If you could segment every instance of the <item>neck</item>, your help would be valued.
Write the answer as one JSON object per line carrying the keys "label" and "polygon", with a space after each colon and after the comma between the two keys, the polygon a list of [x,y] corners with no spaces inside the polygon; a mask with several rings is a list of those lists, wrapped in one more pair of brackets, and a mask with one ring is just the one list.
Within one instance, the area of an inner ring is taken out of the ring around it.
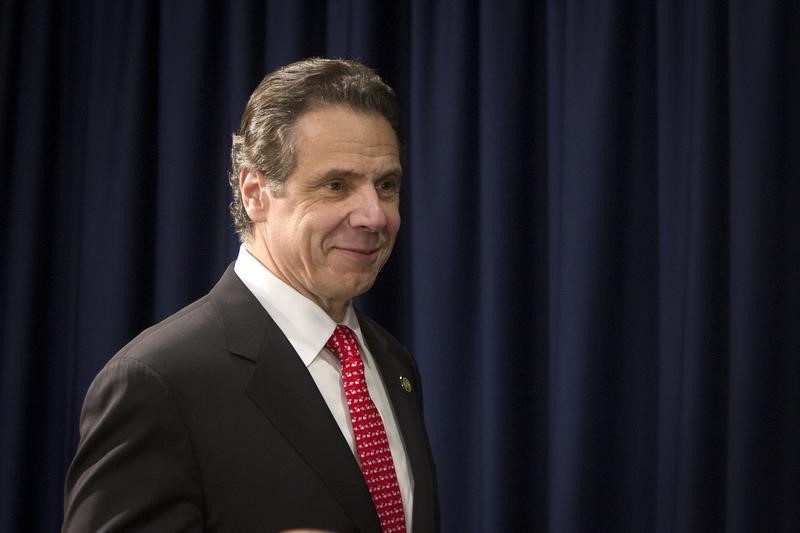
{"label": "neck", "polygon": [[286,284],[319,306],[333,320],[337,323],[341,323],[345,316],[346,311],[352,300],[327,299],[322,298],[309,292],[303,287],[291,282],[280,270],[272,260],[268,250],[265,246],[260,246],[258,241],[252,238],[245,241],[245,246],[250,255],[256,259],[261,265]]}

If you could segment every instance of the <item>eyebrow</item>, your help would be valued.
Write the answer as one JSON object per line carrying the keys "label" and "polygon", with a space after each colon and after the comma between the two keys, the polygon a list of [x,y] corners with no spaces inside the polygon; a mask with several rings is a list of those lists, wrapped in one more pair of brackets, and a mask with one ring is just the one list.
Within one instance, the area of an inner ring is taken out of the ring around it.
{"label": "eyebrow", "polygon": [[[316,182],[322,182],[331,179],[344,179],[361,176],[360,174],[350,169],[344,168],[333,168],[322,174],[314,176],[313,180]],[[403,172],[402,167],[398,166],[381,175],[380,178],[392,177],[400,181],[402,180]]]}

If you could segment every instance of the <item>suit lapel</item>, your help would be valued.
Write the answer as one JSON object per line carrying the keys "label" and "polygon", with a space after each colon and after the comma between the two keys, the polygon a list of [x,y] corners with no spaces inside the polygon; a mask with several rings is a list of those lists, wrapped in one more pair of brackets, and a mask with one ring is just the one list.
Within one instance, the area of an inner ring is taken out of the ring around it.
{"label": "suit lapel", "polygon": [[211,294],[218,303],[228,336],[228,346],[232,352],[255,362],[255,367],[245,386],[247,394],[274,426],[314,470],[358,528],[365,531],[379,530],[379,522],[364,480],[353,454],[306,368],[284,335],[259,303],[229,267]]}

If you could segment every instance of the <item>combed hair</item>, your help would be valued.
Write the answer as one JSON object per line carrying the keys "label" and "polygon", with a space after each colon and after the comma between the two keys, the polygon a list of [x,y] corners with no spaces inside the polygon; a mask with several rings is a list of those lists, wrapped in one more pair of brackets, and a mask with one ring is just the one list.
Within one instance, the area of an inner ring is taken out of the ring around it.
{"label": "combed hair", "polygon": [[241,240],[252,231],[252,222],[244,208],[239,187],[239,173],[244,168],[260,171],[267,179],[273,193],[281,194],[286,179],[294,169],[296,162],[293,128],[301,114],[320,106],[341,105],[356,111],[381,114],[396,131],[397,109],[395,93],[372,69],[356,61],[312,58],[287,65],[266,76],[252,93],[243,113],[239,130],[232,135],[231,165],[229,180],[232,193],[231,212],[236,230]]}

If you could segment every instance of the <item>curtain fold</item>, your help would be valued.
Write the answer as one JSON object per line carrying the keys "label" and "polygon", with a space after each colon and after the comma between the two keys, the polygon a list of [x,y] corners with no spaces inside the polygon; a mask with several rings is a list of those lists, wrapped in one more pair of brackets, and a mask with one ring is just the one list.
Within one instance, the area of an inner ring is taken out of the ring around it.
{"label": "curtain fold", "polygon": [[471,2],[264,1],[210,2],[58,2],[9,0],[0,4],[0,237],[4,254],[0,269],[0,472],[0,530],[53,532],[60,524],[64,473],[77,443],[77,419],[85,390],[98,369],[137,332],[208,291],[239,246],[228,215],[229,144],[247,97],[264,74],[283,64],[312,55],[357,58],[376,68],[398,92],[405,173],[401,204],[403,224],[394,254],[375,287],[357,303],[397,335],[416,355],[424,381],[426,417],[438,468],[444,531],[787,532],[800,531],[800,237],[800,5],[779,0],[671,2],[478,0]]}
{"label": "curtain fold", "polygon": [[[719,528],[725,513],[726,457],[729,332],[730,178],[728,24],[725,4],[712,2],[688,3],[660,8],[660,27],[658,49],[659,103],[659,205],[661,278],[658,296],[661,302],[659,376],[659,440],[658,471],[660,480],[657,507],[660,531],[695,531]],[[694,505],[700,499],[705,505]]]}

